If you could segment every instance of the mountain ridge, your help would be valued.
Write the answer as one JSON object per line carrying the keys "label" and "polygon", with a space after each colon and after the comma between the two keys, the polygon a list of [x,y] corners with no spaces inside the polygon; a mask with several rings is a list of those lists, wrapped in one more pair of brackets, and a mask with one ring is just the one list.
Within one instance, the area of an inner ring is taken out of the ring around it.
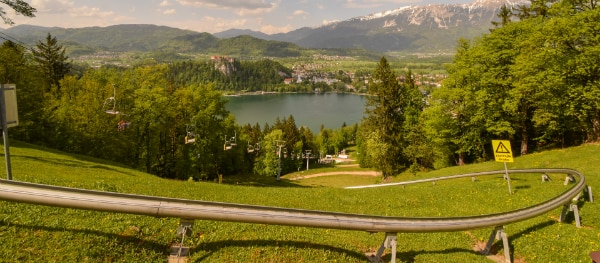
{"label": "mountain ridge", "polygon": [[221,39],[230,39],[246,35],[263,40],[293,43],[303,48],[330,49],[360,49],[377,52],[428,52],[453,51],[458,38],[470,39],[488,32],[500,9],[502,5],[512,6],[526,4],[526,0],[476,0],[475,2],[464,4],[413,5],[387,10],[315,27],[303,27],[286,33],[268,34],[247,29],[232,29],[212,34],[163,26],[144,24],[127,24],[102,27],[70,28],[48,27],[21,25],[0,31],[9,33],[21,41],[31,44],[45,38],[48,32],[62,41],[95,49],[115,51],[146,51],[170,49],[176,50],[167,46],[172,45],[184,51],[196,51],[215,46],[217,41],[213,37]]}
{"label": "mountain ridge", "polygon": [[[361,48],[380,52],[397,51],[423,51],[452,50],[458,38],[471,38],[486,33],[492,26],[492,22],[498,19],[497,15],[502,5],[513,6],[528,4],[526,0],[478,0],[472,3],[462,4],[444,4],[412,5],[351,18],[311,28],[305,27],[288,32],[270,35],[255,31],[247,30],[238,30],[238,34],[248,34],[258,38],[290,42],[309,48]],[[236,29],[231,29],[226,31],[228,37],[235,36]],[[222,37],[226,34],[215,33],[215,37]]]}

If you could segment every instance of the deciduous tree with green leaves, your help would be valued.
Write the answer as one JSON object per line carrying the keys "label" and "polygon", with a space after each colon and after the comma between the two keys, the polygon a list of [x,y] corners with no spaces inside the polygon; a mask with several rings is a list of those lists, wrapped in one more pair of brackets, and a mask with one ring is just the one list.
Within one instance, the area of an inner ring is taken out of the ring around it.
{"label": "deciduous tree with green leaves", "polygon": [[279,149],[277,146],[277,141],[283,141],[283,134],[282,130],[276,129],[266,135],[260,143],[261,147],[261,156],[257,158],[254,166],[254,173],[264,176],[276,176],[278,172],[278,163],[279,155],[278,153]]}

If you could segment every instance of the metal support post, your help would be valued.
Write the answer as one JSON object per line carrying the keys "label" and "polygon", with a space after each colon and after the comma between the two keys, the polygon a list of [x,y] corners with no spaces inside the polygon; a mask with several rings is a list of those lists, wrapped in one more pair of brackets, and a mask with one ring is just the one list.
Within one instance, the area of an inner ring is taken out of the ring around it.
{"label": "metal support post", "polygon": [[512,196],[511,182],[510,177],[508,171],[507,164],[508,163],[504,162],[505,171],[505,175],[504,179],[507,180],[508,186],[508,190],[510,195],[511,194]]}
{"label": "metal support post", "polygon": [[565,179],[564,184],[565,186],[572,182],[575,182],[575,177],[574,179],[571,175],[567,175]]}
{"label": "metal support post", "polygon": [[511,263],[510,253],[510,249],[507,236],[504,230],[503,226],[497,226],[492,232],[489,238],[485,248],[483,252],[485,254],[489,254],[492,246],[495,240],[498,239],[502,239],[503,243],[505,260],[506,263]]}
{"label": "metal support post", "polygon": [[311,150],[305,150],[305,154],[307,161],[307,165],[306,169],[308,172],[309,168],[309,164],[311,152]]}
{"label": "metal support post", "polygon": [[278,163],[277,176],[276,180],[279,181],[280,181],[281,173],[281,154],[283,146],[285,146],[285,141],[280,140],[276,140],[276,145],[278,148]]}
{"label": "metal support post", "polygon": [[382,256],[385,249],[386,248],[391,248],[392,250],[390,263],[391,261],[392,263],[396,262],[397,242],[397,233],[386,233],[386,234],[385,238],[377,252],[376,257],[380,262],[381,260],[381,256]]}
{"label": "metal support post", "polygon": [[564,205],[559,219],[559,222],[564,222],[566,218],[566,215],[568,211],[572,211],[574,213],[574,217],[576,222],[576,225],[578,228],[581,227],[581,222],[578,208],[577,204],[573,203],[569,203]]}
{"label": "metal support post", "polygon": [[192,230],[192,227],[194,223],[194,220],[180,219],[180,221],[177,232],[177,235],[181,235],[181,241],[179,245],[180,246],[175,246],[171,247],[171,256],[177,258],[177,263],[181,257],[185,257],[188,256],[189,252],[189,248],[183,246],[184,244],[184,240],[186,235],[190,235]]}
{"label": "metal support post", "polygon": [[542,182],[547,182],[551,181],[550,177],[546,174],[544,174],[546,173],[542,174],[541,179]]}
{"label": "metal support post", "polygon": [[587,191],[589,201],[593,203],[594,201],[593,195],[592,192],[592,188],[591,186],[587,186],[585,189],[586,193]]}

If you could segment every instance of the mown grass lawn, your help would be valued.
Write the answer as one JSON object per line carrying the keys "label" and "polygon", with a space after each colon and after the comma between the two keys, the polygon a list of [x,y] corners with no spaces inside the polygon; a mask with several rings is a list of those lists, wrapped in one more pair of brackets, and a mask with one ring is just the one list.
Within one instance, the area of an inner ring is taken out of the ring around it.
{"label": "mown grass lawn", "polygon": [[[274,178],[249,176],[226,177],[223,184],[166,180],[111,163],[86,157],[66,154],[18,142],[10,142],[14,180],[117,192],[249,204],[388,216],[429,217],[466,216],[509,211],[538,203],[565,191],[564,175],[550,175],[553,181],[542,183],[538,175],[514,175],[511,182],[514,193],[509,196],[506,182],[499,176],[484,177],[474,182],[464,179],[408,186],[347,190],[343,186],[375,183],[379,178],[339,175],[316,177],[293,181],[285,178],[277,183]],[[171,245],[179,241],[176,234],[178,219],[152,217],[58,208],[1,201],[0,206],[0,262],[165,262]],[[196,220],[191,237],[186,237],[186,245],[191,247],[190,262],[367,262],[366,253],[376,251],[383,238],[383,233],[370,234],[362,232]],[[583,228],[576,228],[572,215],[566,223],[558,223],[559,209],[535,218],[505,226],[514,259],[521,262],[590,262],[589,252],[600,249],[600,214],[597,203],[579,202]],[[470,231],[443,233],[399,233],[397,262],[492,262],[474,250],[474,246],[486,241],[492,229],[478,229]],[[515,159],[508,168],[571,168],[582,172],[596,192],[600,184],[600,144],[591,144],[578,147],[533,154]],[[487,162],[425,173],[400,175],[393,180],[402,181],[472,172],[503,169],[503,163]],[[350,171],[361,170],[356,168],[333,168],[306,172],[317,173],[340,169]],[[502,255],[502,246],[498,242],[494,247],[497,255]],[[385,258],[389,261],[389,250]],[[0,169],[5,170],[3,161]]]}

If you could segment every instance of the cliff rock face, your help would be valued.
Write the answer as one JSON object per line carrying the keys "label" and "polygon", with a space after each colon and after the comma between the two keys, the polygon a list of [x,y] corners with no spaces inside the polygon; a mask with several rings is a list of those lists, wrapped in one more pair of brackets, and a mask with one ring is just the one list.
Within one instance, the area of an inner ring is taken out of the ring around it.
{"label": "cliff rock face", "polygon": [[231,74],[236,71],[236,69],[234,63],[234,58],[232,58],[224,56],[213,56],[212,55],[211,60],[214,64],[215,69],[220,71],[222,73],[227,76]]}

